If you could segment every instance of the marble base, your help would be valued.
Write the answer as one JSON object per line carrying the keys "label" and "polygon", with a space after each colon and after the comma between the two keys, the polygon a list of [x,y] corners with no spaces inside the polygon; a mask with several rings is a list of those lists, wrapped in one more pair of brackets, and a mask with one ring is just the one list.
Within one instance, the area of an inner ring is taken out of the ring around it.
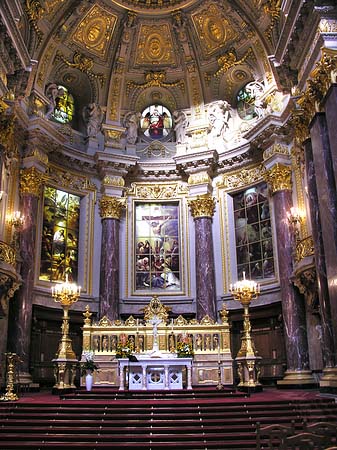
{"label": "marble base", "polygon": [[326,392],[331,388],[334,392],[337,388],[337,367],[332,367],[334,368],[327,368],[323,370],[323,375],[321,379],[320,380],[319,385],[320,391],[324,390],[324,392]]}
{"label": "marble base", "polygon": [[290,388],[292,387],[297,388],[308,388],[317,387],[317,383],[314,378],[310,370],[304,370],[300,371],[286,371],[283,379],[277,381],[277,387],[281,387]]}

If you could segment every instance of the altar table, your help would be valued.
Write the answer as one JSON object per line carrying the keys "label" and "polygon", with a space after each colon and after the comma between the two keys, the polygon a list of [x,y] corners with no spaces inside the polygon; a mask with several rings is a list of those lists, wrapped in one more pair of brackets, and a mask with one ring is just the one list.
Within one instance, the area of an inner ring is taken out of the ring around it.
{"label": "altar table", "polygon": [[119,359],[119,373],[120,383],[119,390],[125,390],[125,371],[127,368],[128,378],[128,390],[162,390],[183,389],[183,369],[186,368],[187,376],[187,389],[192,389],[192,358],[166,358],[140,357],[136,362],[126,359]]}

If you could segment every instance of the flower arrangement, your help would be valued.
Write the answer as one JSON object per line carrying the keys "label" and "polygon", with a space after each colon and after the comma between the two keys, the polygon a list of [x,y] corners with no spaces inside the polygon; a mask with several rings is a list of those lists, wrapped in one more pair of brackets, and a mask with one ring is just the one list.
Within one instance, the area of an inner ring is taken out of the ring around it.
{"label": "flower arrangement", "polygon": [[129,358],[127,357],[131,355],[133,349],[131,343],[125,334],[122,334],[118,343],[117,342],[116,354],[116,358]]}
{"label": "flower arrangement", "polygon": [[177,356],[181,358],[188,357],[193,357],[194,355],[193,346],[189,339],[188,335],[187,334],[182,337],[180,341],[177,342],[176,350],[177,352]]}
{"label": "flower arrangement", "polygon": [[80,363],[81,371],[81,375],[83,375],[88,374],[86,373],[90,371],[92,372],[99,369],[97,368],[99,368],[97,364],[95,364],[94,359],[94,353],[93,351],[89,351],[87,352],[83,352],[83,354],[85,357],[85,361]]}

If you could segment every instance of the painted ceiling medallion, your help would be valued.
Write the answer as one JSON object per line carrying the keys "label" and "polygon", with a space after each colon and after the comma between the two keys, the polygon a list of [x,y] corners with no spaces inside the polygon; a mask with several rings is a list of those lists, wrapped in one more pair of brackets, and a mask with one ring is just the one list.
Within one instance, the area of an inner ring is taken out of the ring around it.
{"label": "painted ceiling medallion", "polygon": [[111,0],[111,2],[123,8],[131,10],[135,12],[145,12],[152,11],[153,13],[157,12],[159,13],[163,11],[167,12],[171,11],[191,5],[197,2],[199,0]]}

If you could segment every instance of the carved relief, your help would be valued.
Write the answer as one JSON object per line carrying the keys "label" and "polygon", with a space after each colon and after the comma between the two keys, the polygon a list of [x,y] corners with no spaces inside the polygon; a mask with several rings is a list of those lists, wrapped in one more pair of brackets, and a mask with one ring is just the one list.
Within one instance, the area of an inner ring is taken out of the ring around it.
{"label": "carved relief", "polygon": [[173,50],[172,36],[168,24],[155,24],[151,26],[147,25],[141,25],[137,47],[136,64],[150,64],[157,63],[155,64],[175,65],[176,61]]}
{"label": "carved relief", "polygon": [[218,49],[237,37],[237,35],[234,30],[230,25],[229,21],[225,18],[221,9],[215,4],[210,5],[205,7],[192,16],[192,19],[203,50],[206,55],[210,55]]}
{"label": "carved relief", "polygon": [[80,23],[73,35],[73,41],[79,45],[104,58],[114,30],[117,19],[117,17],[108,13],[108,12],[96,4],[88,13]]}

